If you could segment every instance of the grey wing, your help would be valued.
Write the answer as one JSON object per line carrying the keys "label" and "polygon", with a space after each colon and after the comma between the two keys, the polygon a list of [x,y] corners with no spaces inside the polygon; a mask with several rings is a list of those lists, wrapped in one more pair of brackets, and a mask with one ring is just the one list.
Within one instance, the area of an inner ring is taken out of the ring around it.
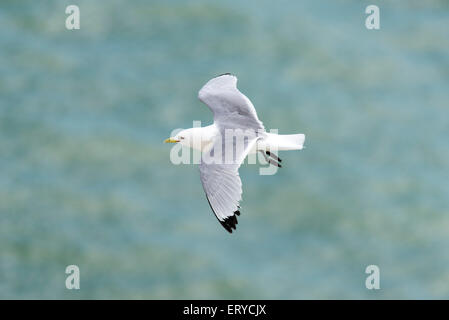
{"label": "grey wing", "polygon": [[210,108],[214,115],[214,122],[221,128],[231,128],[250,129],[264,131],[264,127],[262,123],[258,118],[255,108],[249,99],[237,89],[237,78],[233,75],[229,74],[225,74],[212,79],[205,84],[199,92],[198,98]]}
{"label": "grey wing", "polygon": [[[246,147],[240,152],[236,152],[233,163],[208,163],[211,161],[204,161],[204,155],[199,167],[201,180],[207,199],[212,210],[219,221],[228,232],[232,233],[232,229],[236,229],[237,220],[236,216],[240,214],[240,209],[239,202],[241,201],[242,189],[242,184],[239,176],[238,169],[246,156],[253,146],[257,142],[258,138],[253,138],[250,140],[246,141]],[[223,142],[217,141],[210,152],[213,153],[216,148]]]}

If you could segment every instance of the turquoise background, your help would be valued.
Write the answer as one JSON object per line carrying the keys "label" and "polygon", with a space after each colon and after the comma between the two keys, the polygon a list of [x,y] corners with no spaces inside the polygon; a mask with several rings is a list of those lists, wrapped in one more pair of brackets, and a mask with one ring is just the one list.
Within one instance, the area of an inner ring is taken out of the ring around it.
{"label": "turquoise background", "polygon": [[[114,0],[32,1],[2,0],[0,10],[0,298],[124,299],[334,299],[449,298],[449,104],[449,1],[260,1],[122,1]],[[260,176],[256,165],[244,165],[240,170],[244,191],[238,230],[230,236],[217,222],[206,202],[196,165],[173,166],[169,160],[170,146],[162,143],[174,129],[191,127],[194,119],[210,125],[213,114],[197,100],[197,92],[209,78],[227,71],[238,75],[240,88],[253,102],[267,129],[276,128],[281,133],[306,133],[306,150],[280,153],[284,166],[275,176]],[[373,263],[381,267],[381,291],[365,289],[365,267]],[[65,8],[74,3],[81,9],[81,30],[70,31],[65,28]],[[381,30],[365,29],[365,8],[372,3],[380,6]],[[65,289],[66,265],[77,264],[81,271],[81,290]]]}

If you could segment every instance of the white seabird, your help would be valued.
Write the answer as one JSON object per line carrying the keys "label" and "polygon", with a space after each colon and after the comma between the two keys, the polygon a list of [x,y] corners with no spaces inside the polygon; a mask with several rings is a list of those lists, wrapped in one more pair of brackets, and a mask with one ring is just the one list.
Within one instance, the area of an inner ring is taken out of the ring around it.
{"label": "white seabird", "polygon": [[[198,98],[210,108],[214,116],[214,123],[210,126],[186,129],[180,132],[175,136],[164,141],[168,143],[179,143],[185,146],[201,151],[200,177],[207,199],[212,210],[219,221],[228,232],[232,233],[232,229],[236,229],[237,220],[236,215],[240,215],[240,205],[242,190],[242,184],[237,170],[248,154],[260,151],[268,162],[279,167],[282,160],[277,157],[273,151],[282,150],[302,150],[305,138],[305,134],[279,135],[266,132],[262,123],[258,118],[256,111],[250,100],[237,89],[237,77],[228,73],[214,78],[207,82],[199,92]],[[230,138],[227,132],[233,132]],[[241,141],[240,146],[236,141]],[[230,153],[232,158],[228,159]]]}

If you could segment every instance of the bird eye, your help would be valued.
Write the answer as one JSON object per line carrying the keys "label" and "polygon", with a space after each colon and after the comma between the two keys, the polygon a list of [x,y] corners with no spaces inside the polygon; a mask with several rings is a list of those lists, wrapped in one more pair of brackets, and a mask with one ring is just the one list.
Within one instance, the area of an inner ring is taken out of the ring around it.
{"label": "bird eye", "polygon": [[182,140],[185,138],[183,137],[178,137]]}

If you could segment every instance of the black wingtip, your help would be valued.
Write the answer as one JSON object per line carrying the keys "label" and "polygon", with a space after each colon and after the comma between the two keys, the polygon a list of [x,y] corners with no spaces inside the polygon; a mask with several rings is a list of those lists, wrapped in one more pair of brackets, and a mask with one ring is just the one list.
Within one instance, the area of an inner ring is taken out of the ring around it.
{"label": "black wingtip", "polygon": [[232,77],[232,74],[228,72],[229,73],[225,73],[215,76],[218,77],[226,75],[231,75]]}
{"label": "black wingtip", "polygon": [[219,220],[221,224],[228,232],[232,234],[232,228],[227,225],[224,221],[221,221]]}
{"label": "black wingtip", "polygon": [[[230,233],[232,233],[232,229],[236,230],[236,226],[238,223],[236,215],[239,216],[240,214],[240,210],[235,211],[234,214],[234,215],[228,217],[224,220],[223,221],[219,219],[215,213],[207,195],[206,194],[206,198],[208,202],[210,207],[214,213],[215,216],[222,226]],[[240,209],[240,207],[238,204],[238,209]]]}
{"label": "black wingtip", "polygon": [[230,233],[232,233],[232,230],[236,230],[236,226],[238,223],[237,216],[240,215],[240,211],[236,211],[235,210],[234,215],[228,217],[224,220],[223,221],[219,220],[222,226]]}

